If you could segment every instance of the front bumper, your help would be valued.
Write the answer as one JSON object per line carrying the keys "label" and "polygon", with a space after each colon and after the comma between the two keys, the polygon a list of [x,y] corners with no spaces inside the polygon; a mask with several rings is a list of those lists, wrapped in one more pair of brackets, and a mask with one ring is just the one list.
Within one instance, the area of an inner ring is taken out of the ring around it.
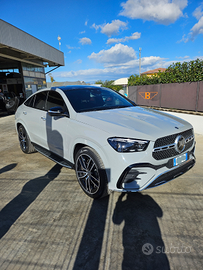
{"label": "front bumper", "polygon": [[[124,191],[139,191],[161,185],[176,178],[181,175],[185,173],[193,167],[195,163],[194,148],[188,153],[188,160],[177,166],[173,166],[173,159],[170,159],[165,163],[158,165],[154,165],[150,163],[139,163],[133,164],[127,167],[123,172],[117,182],[117,190]],[[141,181],[146,174],[146,180],[144,184],[140,185]],[[149,174],[151,174],[151,179],[148,178]]]}

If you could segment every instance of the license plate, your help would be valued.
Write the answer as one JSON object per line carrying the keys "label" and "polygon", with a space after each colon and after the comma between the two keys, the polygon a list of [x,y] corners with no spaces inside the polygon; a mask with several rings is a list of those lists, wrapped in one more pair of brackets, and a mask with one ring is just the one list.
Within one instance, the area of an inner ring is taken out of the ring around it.
{"label": "license plate", "polygon": [[188,153],[186,153],[182,155],[173,159],[173,165],[175,166],[179,165],[184,162],[188,160]]}

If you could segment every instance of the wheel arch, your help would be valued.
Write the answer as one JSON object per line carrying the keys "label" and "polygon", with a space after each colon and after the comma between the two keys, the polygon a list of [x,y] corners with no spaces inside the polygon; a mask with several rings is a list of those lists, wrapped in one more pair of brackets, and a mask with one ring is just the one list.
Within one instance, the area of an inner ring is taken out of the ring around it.
{"label": "wheel arch", "polygon": [[75,160],[76,154],[82,147],[89,146],[87,144],[79,143],[77,143],[74,148],[73,153],[73,159],[75,164]]}
{"label": "wheel arch", "polygon": [[28,135],[30,136],[30,135],[26,127],[26,125],[22,122],[17,122],[16,124],[16,128],[18,132],[19,127],[22,125],[25,129]]}
{"label": "wheel arch", "polygon": [[32,138],[29,131],[26,126],[24,122],[22,121],[18,121],[20,122],[16,122],[16,130],[18,134],[18,130],[21,125],[24,127],[32,143]]}
{"label": "wheel arch", "polygon": [[21,125],[25,126],[21,123],[19,121],[16,125],[16,126],[17,132],[18,130]]}
{"label": "wheel arch", "polygon": [[103,151],[101,146],[98,146],[98,144],[91,141],[83,140],[85,141],[81,140],[79,143],[79,141],[75,143],[73,148],[72,155],[73,161],[75,164],[75,158],[76,154],[81,148],[86,146],[92,148],[100,157],[106,169],[108,166],[108,160],[107,156],[106,156],[104,151]]}

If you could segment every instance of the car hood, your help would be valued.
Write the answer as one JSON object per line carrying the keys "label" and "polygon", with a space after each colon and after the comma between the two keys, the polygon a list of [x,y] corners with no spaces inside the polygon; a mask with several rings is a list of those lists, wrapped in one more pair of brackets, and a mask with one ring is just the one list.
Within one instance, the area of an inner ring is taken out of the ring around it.
{"label": "car hood", "polygon": [[155,140],[159,137],[161,137],[176,133],[182,132],[183,130],[193,128],[190,124],[184,120],[166,113],[150,109],[143,108],[138,106],[130,107],[119,109],[106,110],[100,111],[96,111],[81,113],[77,114],[77,120],[84,123],[109,133],[109,136],[124,137],[129,137],[133,138],[151,140]]}

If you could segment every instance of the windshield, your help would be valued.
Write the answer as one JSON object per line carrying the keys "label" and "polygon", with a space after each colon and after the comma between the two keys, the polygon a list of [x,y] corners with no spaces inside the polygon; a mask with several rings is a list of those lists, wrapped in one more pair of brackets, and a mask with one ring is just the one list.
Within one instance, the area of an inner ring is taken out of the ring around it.
{"label": "windshield", "polygon": [[83,112],[92,111],[103,110],[121,108],[134,106],[135,104],[129,100],[112,90],[111,89],[95,87],[96,88],[90,87],[83,89],[66,90],[64,92],[68,98],[72,106],[76,112]]}

